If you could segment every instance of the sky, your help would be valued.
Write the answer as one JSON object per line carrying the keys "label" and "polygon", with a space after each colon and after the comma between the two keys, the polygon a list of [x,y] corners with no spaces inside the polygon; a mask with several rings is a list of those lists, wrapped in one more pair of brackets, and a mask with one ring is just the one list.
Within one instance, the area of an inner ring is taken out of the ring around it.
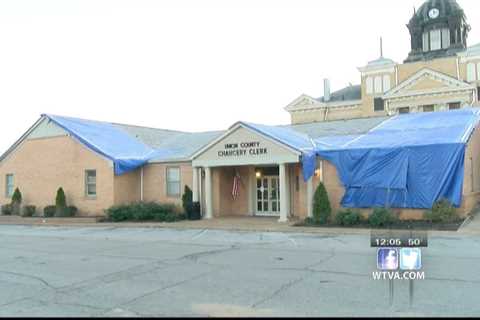
{"label": "sky", "polygon": [[[284,108],[303,93],[316,97],[323,96],[323,79],[329,77],[333,91],[348,85],[361,83],[358,69],[380,56],[380,37],[383,37],[384,56],[402,63],[410,49],[410,37],[406,26],[414,11],[425,1],[421,0],[120,0],[0,0],[0,107],[4,110],[0,119],[0,154],[11,145],[44,113],[185,131],[225,130],[239,120],[267,124],[288,124],[290,119]],[[457,0],[465,11],[472,30],[469,36],[469,46],[480,42],[480,13],[477,0]]]}

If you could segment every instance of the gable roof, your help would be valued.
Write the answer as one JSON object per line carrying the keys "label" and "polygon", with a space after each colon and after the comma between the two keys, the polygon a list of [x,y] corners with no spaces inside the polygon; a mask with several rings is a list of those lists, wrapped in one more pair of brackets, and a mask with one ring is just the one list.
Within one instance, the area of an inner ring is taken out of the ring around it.
{"label": "gable roof", "polygon": [[47,114],[43,114],[0,158],[0,162],[4,159],[13,151],[47,120],[59,127],[70,136],[101,156],[111,161],[114,165],[114,171],[117,176],[133,170],[148,162],[189,161],[191,155],[198,149],[220,134],[221,132],[217,131],[198,133],[193,133],[152,128],[84,119]]}
{"label": "gable roof", "polygon": [[46,114],[41,116],[47,118],[66,131],[80,142],[99,154],[111,160],[114,164],[114,171],[117,176],[133,170],[143,165],[151,158],[158,154],[170,153],[166,150],[154,149],[131,136],[129,133],[120,127],[110,123]]}
{"label": "gable roof", "polygon": [[[475,89],[475,87],[466,82],[462,81],[443,73],[427,68],[423,68],[405,80],[397,86],[385,93],[384,97],[385,99],[401,97],[408,96],[414,96],[416,92],[409,91],[405,91],[412,87],[422,79],[428,78],[444,83],[449,89],[449,91],[459,91],[466,90]],[[431,92],[444,91],[444,89],[428,89],[424,91],[427,92]],[[424,92],[419,92],[419,94],[423,94]]]}

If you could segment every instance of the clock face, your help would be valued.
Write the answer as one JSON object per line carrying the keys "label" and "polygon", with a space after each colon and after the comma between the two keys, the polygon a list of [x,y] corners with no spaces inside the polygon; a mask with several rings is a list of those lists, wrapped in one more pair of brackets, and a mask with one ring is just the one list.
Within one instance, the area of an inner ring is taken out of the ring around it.
{"label": "clock face", "polygon": [[438,17],[440,12],[439,9],[435,8],[434,8],[430,10],[429,13],[429,17],[432,19],[434,19]]}

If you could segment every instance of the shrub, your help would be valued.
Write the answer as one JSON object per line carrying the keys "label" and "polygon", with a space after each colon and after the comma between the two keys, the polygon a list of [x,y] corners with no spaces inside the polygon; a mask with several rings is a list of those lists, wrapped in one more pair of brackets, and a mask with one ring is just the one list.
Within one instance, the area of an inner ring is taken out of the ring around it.
{"label": "shrub", "polygon": [[55,198],[55,206],[57,210],[56,211],[55,216],[59,217],[63,217],[65,214],[65,209],[67,206],[67,199],[65,196],[65,192],[64,192],[62,187],[58,188],[56,197]]}
{"label": "shrub", "polygon": [[357,225],[361,223],[362,221],[362,217],[360,213],[356,211],[348,210],[344,210],[346,211],[341,211],[337,214],[335,218],[336,222],[338,225],[347,226]]}
{"label": "shrub", "polygon": [[13,208],[11,204],[4,204],[6,205],[2,205],[1,209],[2,215],[12,215],[13,212]]}
{"label": "shrub", "polygon": [[185,219],[185,215],[181,213],[182,209],[173,204],[161,204],[153,202],[138,202],[125,205],[113,206],[105,211],[109,219],[110,220],[115,222],[128,221],[158,221],[162,222],[164,221],[171,222]]}
{"label": "shrub", "polygon": [[57,191],[55,202],[55,204],[58,210],[61,210],[67,206],[65,193],[62,187],[60,187]]}
{"label": "shrub", "polygon": [[28,206],[24,206],[23,209],[22,216],[25,217],[33,217],[36,213],[36,206],[32,205],[26,205]]}
{"label": "shrub", "polygon": [[385,208],[376,208],[370,216],[368,220],[369,224],[374,227],[382,227],[391,225],[397,221],[397,219],[393,212],[389,209]]}
{"label": "shrub", "polygon": [[22,195],[19,189],[20,188],[16,188],[12,196],[11,201],[12,204],[21,204],[22,200]]}
{"label": "shrub", "polygon": [[22,195],[18,187],[14,190],[14,192],[11,199],[12,213],[12,215],[20,215],[22,199]]}
{"label": "shrub", "polygon": [[58,210],[60,209],[56,207],[55,213],[55,217],[74,217],[78,211],[78,209],[74,206],[68,206]]}
{"label": "shrub", "polygon": [[424,218],[432,222],[445,223],[455,221],[458,217],[456,210],[453,206],[449,201],[445,199],[441,199],[441,200],[436,202],[433,206],[431,210],[424,212]]}
{"label": "shrub", "polygon": [[54,217],[56,212],[56,206],[52,205],[44,207],[44,217]]}
{"label": "shrub", "polygon": [[185,214],[186,213],[188,217],[192,211],[193,205],[193,193],[191,189],[186,185],[185,184],[184,193],[182,196],[182,206],[184,210]]}
{"label": "shrub", "polygon": [[314,218],[316,222],[322,224],[326,224],[329,220],[331,213],[331,208],[327,193],[323,183],[320,183],[316,190],[314,195],[313,206],[313,212]]}

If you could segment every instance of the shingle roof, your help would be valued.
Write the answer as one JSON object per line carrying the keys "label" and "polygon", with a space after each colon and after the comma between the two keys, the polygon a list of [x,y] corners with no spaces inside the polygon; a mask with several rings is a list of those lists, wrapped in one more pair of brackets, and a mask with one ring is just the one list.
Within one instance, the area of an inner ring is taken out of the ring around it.
{"label": "shingle roof", "polygon": [[[360,100],[361,98],[361,85],[353,85],[344,88],[335,92],[331,93],[330,100],[329,102],[347,101],[354,100]],[[325,102],[323,97],[316,99],[321,102]]]}
{"label": "shingle roof", "polygon": [[[77,121],[82,125],[98,127],[96,132],[108,132],[100,128],[116,128],[155,151],[156,155],[148,159],[148,162],[160,162],[189,161],[196,152],[216,139],[227,131],[216,131],[200,132],[196,133],[161,129],[114,123],[55,116],[59,119],[70,119],[70,121]],[[280,138],[287,138],[291,139],[295,136],[295,132],[299,133],[298,137],[305,137],[306,144],[310,145],[309,139],[316,139],[324,137],[339,137],[364,134],[389,118],[385,117],[370,118],[345,120],[322,122],[294,125],[280,125],[274,126],[247,124],[259,129],[260,133],[271,132],[278,134]],[[293,134],[288,134],[289,130]],[[118,147],[123,144],[119,143]]]}
{"label": "shingle roof", "polygon": [[181,133],[173,135],[162,141],[157,141],[157,147],[165,149],[172,150],[174,154],[174,157],[157,157],[150,160],[150,162],[178,161],[181,160],[189,160],[192,155],[202,147],[206,145],[220,136],[225,131],[210,131],[212,132],[189,133]]}
{"label": "shingle roof", "polygon": [[307,134],[310,138],[315,139],[323,137],[336,136],[343,136],[363,134],[366,133],[384,121],[388,119],[388,117],[372,117],[370,118],[343,120],[322,122],[287,126],[297,131]]}
{"label": "shingle roof", "polygon": [[200,132],[196,133],[180,131],[162,129],[138,126],[122,124],[113,124],[116,126],[126,131],[132,136],[154,149],[161,149],[170,151],[169,155],[165,154],[154,158],[149,161],[150,162],[177,161],[188,160],[193,153],[203,146],[207,144],[222,134],[225,131],[220,131]]}

